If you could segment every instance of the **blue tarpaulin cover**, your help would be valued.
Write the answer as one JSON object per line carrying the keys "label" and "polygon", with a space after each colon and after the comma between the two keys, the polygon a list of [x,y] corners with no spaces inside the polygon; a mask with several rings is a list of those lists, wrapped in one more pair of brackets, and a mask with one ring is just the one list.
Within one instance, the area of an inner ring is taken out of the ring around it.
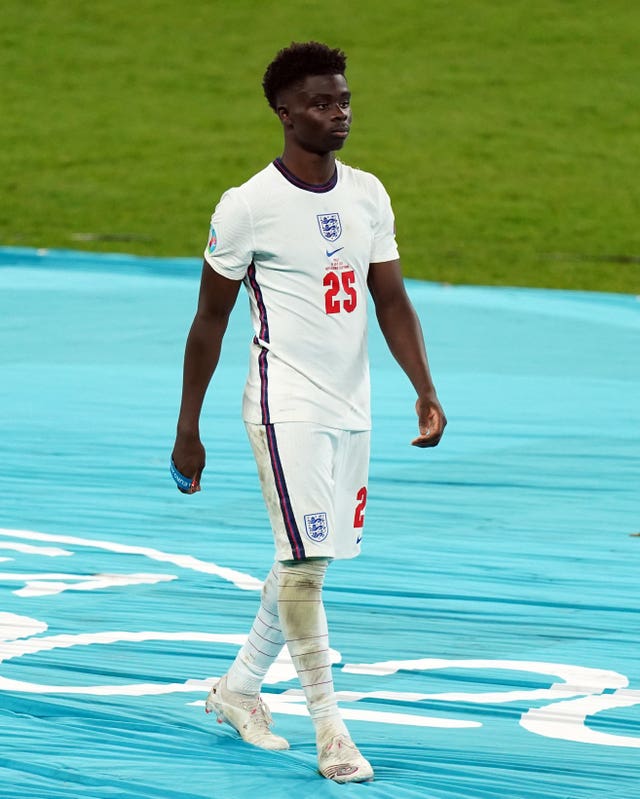
{"label": "blue tarpaulin cover", "polygon": [[407,281],[425,330],[433,372],[450,424],[439,448],[425,451],[408,446],[416,431],[413,392],[372,321],[370,334],[374,424],[370,486],[362,556],[330,567],[325,592],[334,660],[333,677],[352,735],[377,772],[372,784],[338,786],[317,775],[313,730],[287,657],[270,671],[264,690],[279,732],[291,741],[291,751],[271,754],[245,745],[233,730],[203,713],[203,700],[212,681],[228,668],[254,617],[261,583],[273,559],[271,536],[239,410],[251,336],[246,297],[237,302],[204,410],[201,434],[209,454],[201,493],[187,498],[176,490],[168,471],[179,399],[184,341],[195,307],[200,268],[198,259],[151,259],[7,248],[0,250],[0,672],[0,795],[4,799],[333,797],[468,799],[637,799],[640,795],[640,304],[634,296],[501,288],[457,287]]}

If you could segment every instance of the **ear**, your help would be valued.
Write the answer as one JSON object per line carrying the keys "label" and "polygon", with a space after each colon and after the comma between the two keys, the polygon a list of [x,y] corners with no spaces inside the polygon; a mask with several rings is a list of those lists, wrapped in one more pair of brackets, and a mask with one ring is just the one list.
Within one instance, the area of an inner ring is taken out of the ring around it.
{"label": "ear", "polygon": [[276,109],[276,112],[281,122],[286,126],[289,122],[289,112],[287,106],[283,105],[279,105]]}

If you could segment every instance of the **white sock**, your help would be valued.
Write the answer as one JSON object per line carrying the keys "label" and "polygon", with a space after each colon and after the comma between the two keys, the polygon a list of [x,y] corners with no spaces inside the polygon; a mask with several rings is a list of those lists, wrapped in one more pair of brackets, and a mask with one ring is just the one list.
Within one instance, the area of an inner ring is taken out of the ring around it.
{"label": "white sock", "polygon": [[284,646],[284,638],[278,617],[278,573],[279,563],[275,563],[265,581],[261,592],[261,604],[246,642],[241,648],[227,674],[227,685],[230,691],[251,695],[258,694],[267,671]]}
{"label": "white sock", "polygon": [[280,563],[278,602],[280,622],[292,660],[304,691],[309,712],[314,725],[318,742],[329,736],[348,733],[340,715],[334,690],[331,669],[327,622],[322,599],[322,585],[329,561],[322,559],[311,559],[302,561]]}

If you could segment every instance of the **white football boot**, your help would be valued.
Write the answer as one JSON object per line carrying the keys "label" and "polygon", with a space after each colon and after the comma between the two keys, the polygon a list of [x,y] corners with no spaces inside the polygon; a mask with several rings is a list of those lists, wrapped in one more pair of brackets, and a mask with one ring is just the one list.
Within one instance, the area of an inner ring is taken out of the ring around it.
{"label": "white football boot", "polygon": [[213,686],[205,702],[205,712],[210,713],[215,712],[219,723],[225,722],[234,728],[245,741],[257,747],[268,750],[284,750],[289,748],[289,744],[286,739],[271,732],[269,728],[273,723],[269,709],[259,695],[251,696],[230,691],[227,687],[227,679],[226,674]]}
{"label": "white football boot", "polygon": [[320,775],[337,783],[360,782],[372,780],[374,773],[370,763],[364,758],[350,738],[343,734],[338,734],[326,740],[319,748],[318,761]]}

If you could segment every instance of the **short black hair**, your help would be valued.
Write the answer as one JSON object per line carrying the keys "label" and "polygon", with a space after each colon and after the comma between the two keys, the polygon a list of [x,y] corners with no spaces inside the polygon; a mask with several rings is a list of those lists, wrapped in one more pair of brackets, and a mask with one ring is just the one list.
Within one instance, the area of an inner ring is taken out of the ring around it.
{"label": "short black hair", "polygon": [[264,75],[262,84],[265,96],[270,106],[275,112],[277,94],[283,89],[303,80],[308,76],[325,75],[343,75],[346,70],[346,56],[344,52],[338,49],[333,49],[322,43],[311,41],[304,43],[292,42],[289,46],[279,51],[274,59],[268,66]]}

